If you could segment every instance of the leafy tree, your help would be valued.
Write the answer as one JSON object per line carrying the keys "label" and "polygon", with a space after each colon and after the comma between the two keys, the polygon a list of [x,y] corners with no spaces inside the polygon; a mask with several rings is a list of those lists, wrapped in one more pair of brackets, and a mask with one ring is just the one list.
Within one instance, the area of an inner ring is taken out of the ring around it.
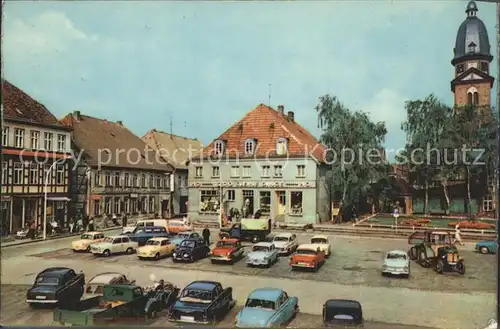
{"label": "leafy tree", "polygon": [[382,147],[387,130],[384,122],[373,123],[365,112],[352,112],[333,95],[325,95],[320,97],[316,109],[318,117],[318,125],[322,130],[321,141],[329,149],[327,160],[331,166],[332,174],[329,178],[332,191],[340,193],[340,212],[350,206],[357,205],[361,197],[365,196],[371,189],[371,184],[378,181],[381,177],[387,175],[387,166],[383,160]]}

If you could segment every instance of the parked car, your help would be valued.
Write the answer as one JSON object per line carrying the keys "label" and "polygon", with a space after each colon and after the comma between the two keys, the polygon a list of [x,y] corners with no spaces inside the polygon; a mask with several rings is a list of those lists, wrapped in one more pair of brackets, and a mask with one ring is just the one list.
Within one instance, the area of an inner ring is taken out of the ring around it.
{"label": "parked car", "polygon": [[279,254],[273,243],[267,242],[259,242],[253,246],[252,251],[248,253],[246,263],[250,266],[264,266],[269,267],[275,263],[279,260]]}
{"label": "parked car", "polygon": [[85,251],[90,252],[90,246],[96,243],[102,242],[105,238],[104,233],[100,232],[88,232],[81,235],[79,240],[73,241],[72,244],[71,248],[74,252],[81,251]]}
{"label": "parked car", "polygon": [[325,254],[325,258],[326,256],[328,258],[331,254],[331,246],[328,237],[324,235],[316,235],[311,238],[311,244],[315,246],[315,247],[319,247]]}
{"label": "parked car", "polygon": [[131,254],[135,252],[138,248],[137,243],[130,240],[128,236],[111,236],[105,238],[102,242],[95,244],[91,246],[91,252],[96,256],[103,256],[107,257],[112,254],[125,253]]}
{"label": "parked car", "polygon": [[169,220],[167,224],[167,228],[169,233],[172,234],[177,234],[183,232],[190,231],[194,230],[193,229],[192,225],[185,221],[179,220]]}
{"label": "parked car", "polygon": [[124,274],[116,272],[105,272],[97,275],[92,278],[86,285],[85,292],[83,296],[85,300],[86,299],[98,296],[102,296],[104,291],[104,286],[110,284],[134,284],[135,280],[130,281]]}
{"label": "parked car", "polygon": [[167,257],[173,254],[176,247],[168,238],[162,237],[155,237],[148,240],[144,246],[139,247],[137,251],[137,255],[139,259],[151,259],[158,260],[162,257]]}
{"label": "parked car", "polygon": [[236,322],[235,326],[239,328],[246,327],[262,328],[265,327],[282,327],[291,321],[299,311],[298,297],[289,297],[286,292],[278,288],[260,288],[252,291],[248,296],[245,305],[236,316]]}
{"label": "parked car", "polygon": [[140,229],[144,227],[159,226],[163,227],[168,230],[168,221],[165,219],[149,219],[145,220],[140,220],[134,225],[122,227],[122,234],[132,234],[135,230]]}
{"label": "parked car", "polygon": [[170,237],[170,240],[173,244],[178,246],[181,242],[187,239],[198,239],[203,242],[203,238],[196,232],[181,232],[176,235]]}
{"label": "parked car", "polygon": [[384,262],[382,268],[382,275],[398,275],[403,276],[407,278],[410,276],[410,260],[405,251],[397,250],[392,250],[387,253],[384,259]]}
{"label": "parked car", "polygon": [[37,275],[32,286],[27,292],[26,302],[31,306],[35,306],[41,304],[51,304],[55,305],[59,303],[69,303],[79,301],[83,294],[85,282],[85,277],[83,273],[76,274],[73,269],[65,267],[52,267],[44,270]]}
{"label": "parked car", "polygon": [[241,243],[238,239],[224,239],[219,241],[218,241],[216,245],[212,250],[210,254],[210,258],[212,263],[213,264],[217,262],[224,262],[233,263],[238,260],[242,258],[244,253],[244,248]]}
{"label": "parked car", "polygon": [[299,269],[312,269],[316,272],[325,261],[325,253],[318,248],[313,245],[309,244],[303,244],[298,247],[296,251],[292,256],[289,263],[292,269],[292,270]]}
{"label": "parked car", "polygon": [[157,237],[166,238],[169,236],[165,227],[159,226],[146,226],[141,228],[136,229],[132,234],[128,235],[130,239],[138,244],[138,246],[144,246],[149,239]]}
{"label": "parked car", "polygon": [[168,316],[169,321],[206,324],[214,324],[223,319],[235,304],[232,295],[232,288],[228,287],[224,289],[219,282],[211,281],[194,281],[185,287],[179,296],[179,298],[170,309]]}
{"label": "parked car", "polygon": [[298,245],[296,234],[290,233],[281,233],[274,236],[273,241],[272,241],[275,247],[278,251],[280,255],[288,255],[292,253],[297,249]]}
{"label": "parked car", "polygon": [[235,238],[241,240],[246,240],[255,243],[265,240],[271,231],[272,227],[271,223],[271,219],[267,218],[242,218],[240,222],[232,224],[230,227],[223,227],[220,229],[219,236],[220,239],[227,238]]}
{"label": "parked car", "polygon": [[173,253],[172,258],[173,262],[184,261],[188,261],[192,262],[200,259],[208,257],[210,252],[210,248],[204,243],[197,239],[188,239],[183,241],[180,245],[176,247],[175,251]]}
{"label": "parked car", "polygon": [[481,241],[477,243],[476,242],[475,249],[476,251],[481,253],[483,254],[487,254],[491,253],[492,254],[496,254],[497,252],[498,246],[496,241],[494,240],[484,240],[486,241]]}
{"label": "parked car", "polygon": [[357,301],[352,300],[336,299],[329,299],[323,306],[323,313],[322,311],[324,325],[328,327],[337,327],[348,328],[352,327],[361,328],[364,326],[364,322],[361,304]]}

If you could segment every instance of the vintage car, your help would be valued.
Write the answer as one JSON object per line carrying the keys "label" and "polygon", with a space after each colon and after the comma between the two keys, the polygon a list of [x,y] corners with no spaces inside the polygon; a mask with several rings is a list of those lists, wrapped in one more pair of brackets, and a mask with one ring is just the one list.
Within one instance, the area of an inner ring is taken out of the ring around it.
{"label": "vintage car", "polygon": [[275,263],[279,260],[279,254],[273,243],[267,242],[259,242],[252,247],[252,251],[248,253],[246,262],[248,266],[264,266],[269,267]]}
{"label": "vintage car", "polygon": [[142,246],[146,244],[146,243],[149,239],[157,237],[160,238],[165,238],[169,236],[166,229],[164,227],[158,226],[146,226],[135,230],[133,234],[127,235],[132,241],[137,243],[139,245],[137,246]]}
{"label": "vintage car", "polygon": [[385,257],[381,272],[383,276],[388,275],[398,275],[403,276],[407,278],[410,276],[410,260],[405,251],[397,250],[392,250],[387,253]]}
{"label": "vintage car", "polygon": [[145,220],[141,220],[137,221],[135,225],[126,226],[122,228],[122,234],[132,234],[136,231],[147,226],[159,226],[163,227],[168,230],[168,220],[164,219],[147,219]]}
{"label": "vintage car", "polygon": [[336,299],[327,300],[323,306],[322,317],[323,315],[323,322],[326,327],[358,328],[362,328],[364,326],[364,322],[361,304],[357,301],[352,300]]}
{"label": "vintage car", "polygon": [[179,296],[179,298],[172,306],[169,311],[168,318],[170,321],[205,324],[214,324],[223,319],[226,314],[230,311],[235,304],[232,295],[232,288],[230,287],[224,289],[219,282],[209,281],[194,281],[185,287]]}
{"label": "vintage car", "polygon": [[98,256],[103,256],[107,257],[112,254],[125,253],[131,254],[135,252],[138,248],[137,243],[130,240],[128,236],[111,236],[105,238],[102,242],[95,244],[91,246],[91,251],[93,255]]}
{"label": "vintage car", "polygon": [[242,241],[250,241],[253,243],[257,243],[265,240],[270,233],[272,228],[272,223],[271,219],[267,218],[242,218],[238,223],[234,223],[229,227],[223,227],[220,229],[219,236],[220,239],[227,238],[234,238],[238,239]]}
{"label": "vintage car", "polygon": [[189,239],[182,241],[180,245],[176,247],[172,255],[173,262],[184,261],[192,262],[201,259],[208,257],[210,252],[210,248],[205,244],[198,239]]}
{"label": "vintage car", "polygon": [[311,240],[310,244],[320,248],[325,254],[325,258],[326,256],[328,258],[331,254],[331,246],[328,237],[324,235],[316,235],[311,238]]}
{"label": "vintage car", "polygon": [[83,273],[78,274],[72,269],[64,267],[55,267],[45,269],[37,275],[32,286],[27,292],[26,302],[31,306],[35,306],[41,304],[71,303],[80,300],[84,292],[85,278]]}
{"label": "vintage car", "polygon": [[86,284],[85,291],[83,298],[86,299],[98,296],[103,296],[104,286],[110,284],[134,284],[135,280],[129,281],[125,275],[117,272],[105,272],[99,274],[95,276]]}
{"label": "vintage car", "polygon": [[183,232],[190,231],[194,230],[193,229],[192,225],[185,221],[179,220],[169,220],[167,226],[168,224],[168,232],[171,234],[177,234]]}
{"label": "vintage car", "polygon": [[238,239],[225,239],[218,241],[216,245],[212,250],[210,254],[210,259],[213,264],[217,262],[222,262],[233,263],[238,260],[242,258],[244,254],[244,248],[241,243]]}
{"label": "vintage car", "polygon": [[182,232],[170,237],[170,240],[173,244],[178,246],[181,242],[187,239],[198,239],[203,242],[203,238],[196,232],[190,232],[186,231],[188,232]]}
{"label": "vintage car", "polygon": [[293,319],[299,311],[298,297],[289,297],[286,292],[278,288],[260,288],[252,291],[249,295],[244,306],[237,315],[235,321],[235,326],[239,328],[246,327],[260,328],[269,327],[283,327]]}
{"label": "vintage car", "polygon": [[476,242],[475,249],[476,251],[481,253],[482,254],[496,254],[498,246],[496,241],[494,240],[484,240],[486,241],[481,241],[477,243]]}
{"label": "vintage car", "polygon": [[273,241],[272,241],[275,247],[278,251],[280,255],[288,255],[292,253],[297,249],[298,245],[296,234],[290,233],[281,233],[274,236]]}
{"label": "vintage car", "polygon": [[101,242],[105,239],[104,233],[100,232],[88,232],[81,235],[79,240],[74,241],[73,240],[71,249],[75,252],[81,251],[85,251],[90,252],[90,246],[96,243]]}
{"label": "vintage car", "polygon": [[292,256],[289,263],[292,269],[292,270],[299,269],[312,269],[316,272],[325,261],[325,253],[315,246],[310,244],[303,244],[298,247],[296,251]]}
{"label": "vintage car", "polygon": [[162,237],[156,237],[148,240],[144,246],[139,247],[137,251],[137,255],[139,259],[151,259],[158,260],[162,257],[167,257],[173,254],[176,247],[168,238]]}

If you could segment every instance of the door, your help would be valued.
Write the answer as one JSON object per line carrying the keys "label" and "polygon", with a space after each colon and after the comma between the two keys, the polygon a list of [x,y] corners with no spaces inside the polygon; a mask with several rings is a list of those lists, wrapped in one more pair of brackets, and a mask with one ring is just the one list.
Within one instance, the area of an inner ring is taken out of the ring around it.
{"label": "door", "polygon": [[123,248],[122,238],[115,238],[113,241],[111,249],[112,253],[119,253],[124,251]]}
{"label": "door", "polygon": [[252,218],[254,213],[254,191],[252,190],[243,190],[242,192],[243,200],[242,205],[243,203],[243,218]]}
{"label": "door", "polygon": [[244,250],[243,245],[242,247],[241,242],[237,242],[237,248],[238,248],[236,253],[236,257],[238,257],[238,258],[243,256]]}
{"label": "door", "polygon": [[277,209],[277,216],[284,216],[286,213],[286,192],[284,191],[276,191]]}
{"label": "door", "polygon": [[187,205],[188,197],[189,196],[180,196],[180,215],[182,215],[187,214],[188,210],[187,208],[188,204]]}

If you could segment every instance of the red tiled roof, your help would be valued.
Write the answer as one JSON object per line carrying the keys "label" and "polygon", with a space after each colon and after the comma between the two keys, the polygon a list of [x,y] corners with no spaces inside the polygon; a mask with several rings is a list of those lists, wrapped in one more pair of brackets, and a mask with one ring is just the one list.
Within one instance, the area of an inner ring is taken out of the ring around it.
{"label": "red tiled roof", "polygon": [[[286,114],[283,114],[264,104],[260,104],[254,109],[247,113],[242,119],[237,122],[207,146],[203,152],[203,156],[215,156],[214,151],[214,143],[217,139],[225,141],[224,157],[237,157],[242,158],[265,157],[276,157],[280,156],[276,152],[277,141],[280,137],[288,139],[287,148],[289,157],[298,157],[311,156],[320,162],[324,161],[325,146],[319,143],[317,139],[305,129],[293,120],[290,120]],[[245,141],[249,139],[257,139],[257,149],[253,155],[246,156],[244,150]]]}
{"label": "red tiled roof", "polygon": [[7,120],[23,121],[27,123],[36,124],[44,126],[49,126],[58,127],[63,129],[67,129],[67,127],[63,126],[57,119],[46,107],[12,84],[9,81],[2,79],[2,101],[4,118]]}

